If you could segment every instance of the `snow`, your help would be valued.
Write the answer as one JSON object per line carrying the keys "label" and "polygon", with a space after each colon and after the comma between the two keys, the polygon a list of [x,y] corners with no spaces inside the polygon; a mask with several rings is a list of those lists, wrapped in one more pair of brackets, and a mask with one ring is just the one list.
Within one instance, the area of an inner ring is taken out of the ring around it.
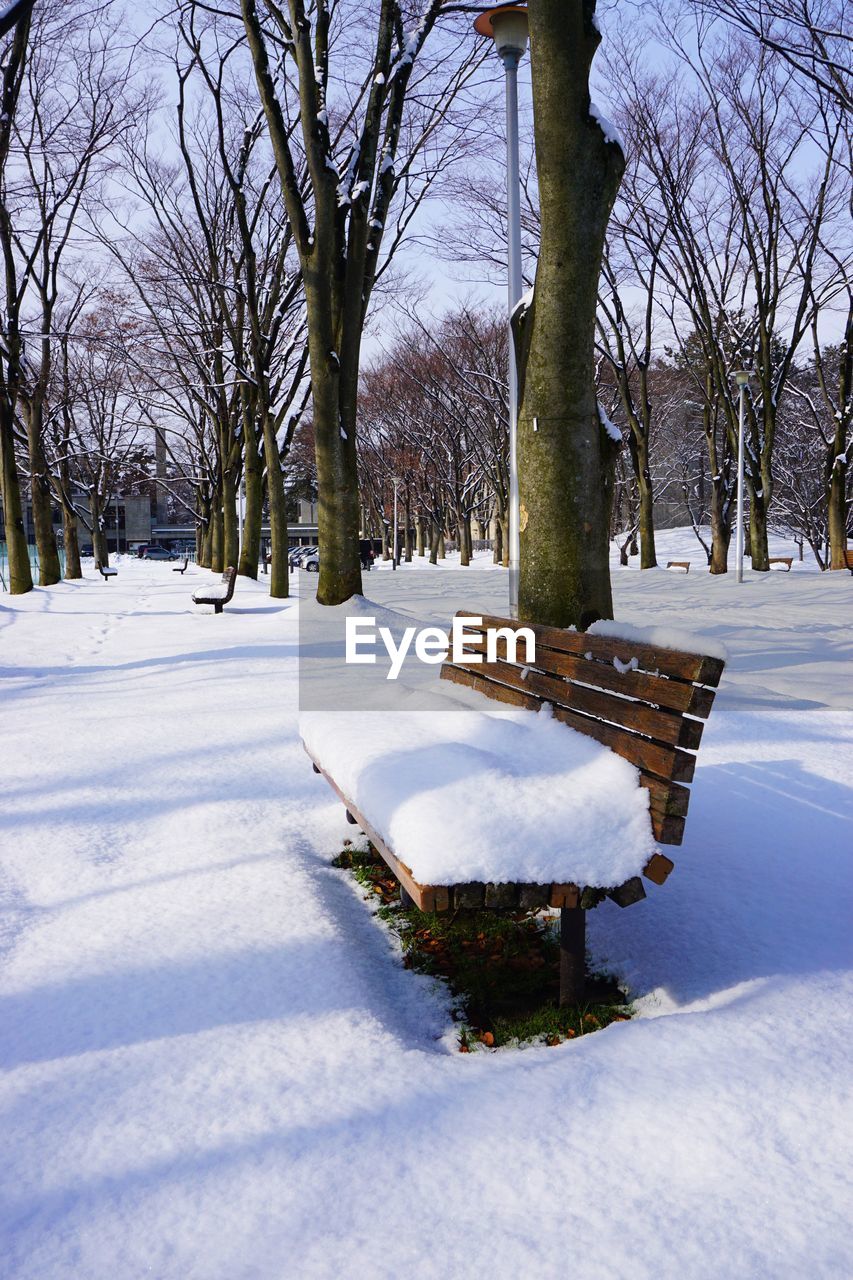
{"label": "snow", "polygon": [[587,634],[608,636],[632,640],[655,647],[714,657],[725,661],[728,655],[726,646],[718,639],[688,632],[667,625],[639,626],[618,620],[601,620],[589,626]]}
{"label": "snow", "polygon": [[535,290],[532,286],[521,296],[513,307],[511,313],[513,320],[517,314],[526,312],[533,304]]}
{"label": "snow", "polygon": [[478,697],[483,710],[438,707],[434,710],[394,710],[368,713],[319,711],[302,714],[299,727],[307,747],[420,883],[445,885],[481,881],[615,886],[640,873],[655,849],[648,813],[648,794],[639,787],[637,770],[607,749],[546,715],[503,708]]}
{"label": "snow", "polygon": [[194,594],[193,599],[195,600],[197,596],[206,600],[211,599],[223,599],[227,596],[230,584],[217,581],[208,585],[200,586]]}
{"label": "snow", "polygon": [[615,442],[620,445],[622,444],[622,435],[619,429],[613,422],[599,402],[597,406],[598,412],[599,420],[607,435]]}
{"label": "snow", "polygon": [[[849,1083],[853,690],[850,574],[818,574],[809,560],[785,574],[715,577],[699,572],[702,550],[689,531],[659,537],[659,558],[692,558],[690,576],[613,569],[616,616],[628,623],[698,631],[724,642],[731,656],[702,744],[683,845],[668,883],[625,912],[607,902],[588,917],[593,955],[631,985],[641,1016],[560,1047],[458,1055],[446,996],[427,978],[411,974],[333,857],[352,830],[328,785],[313,774],[297,737],[296,600],[270,601],[264,582],[240,581],[232,606],[217,618],[195,612],[189,597],[202,572],[131,560],[108,586],[88,567],[85,580],[0,600],[4,749],[0,802],[0,1125],[3,1133],[1,1250],[3,1280],[262,1280],[346,1276],[565,1276],[571,1240],[571,1272],[582,1280],[717,1280],[721,1277],[841,1280],[853,1272],[849,1215],[852,1122]],[[446,620],[470,598],[470,569],[412,571],[370,573],[370,594],[415,616]],[[504,613],[505,573],[492,569],[475,577],[494,585],[482,605]],[[316,576],[301,574],[298,590],[316,589]]]}
{"label": "snow", "polygon": [[604,134],[605,142],[609,144],[614,144],[618,146],[624,151],[625,147],[624,142],[619,131],[613,123],[603,115],[599,108],[594,102],[590,102],[589,113],[591,117],[599,126]]}

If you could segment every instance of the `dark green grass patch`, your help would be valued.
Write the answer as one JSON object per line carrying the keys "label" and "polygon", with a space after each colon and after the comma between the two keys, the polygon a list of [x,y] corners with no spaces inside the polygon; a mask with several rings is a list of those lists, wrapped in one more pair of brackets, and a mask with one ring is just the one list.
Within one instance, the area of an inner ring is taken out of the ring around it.
{"label": "dark green grass patch", "polygon": [[333,865],[349,870],[377,905],[378,914],[399,938],[406,967],[444,979],[457,999],[460,1051],[467,1052],[479,1044],[494,1047],[535,1042],[555,1045],[630,1018],[632,1009],[608,975],[588,974],[589,1002],[582,1006],[559,1007],[559,915],[467,910],[433,914],[399,904],[399,882],[371,846],[365,851],[347,847]]}

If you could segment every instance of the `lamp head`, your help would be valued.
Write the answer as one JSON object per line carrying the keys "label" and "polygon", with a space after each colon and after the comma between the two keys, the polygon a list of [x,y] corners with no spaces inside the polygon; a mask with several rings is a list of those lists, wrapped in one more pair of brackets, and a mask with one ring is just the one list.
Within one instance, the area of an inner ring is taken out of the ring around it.
{"label": "lamp head", "polygon": [[743,387],[748,385],[750,378],[750,372],[743,370],[735,371],[734,376],[735,381],[738,387]]}
{"label": "lamp head", "polygon": [[528,21],[526,5],[506,4],[485,11],[475,20],[474,27],[478,34],[493,37],[499,56],[515,55],[519,59],[525,54],[528,40]]}

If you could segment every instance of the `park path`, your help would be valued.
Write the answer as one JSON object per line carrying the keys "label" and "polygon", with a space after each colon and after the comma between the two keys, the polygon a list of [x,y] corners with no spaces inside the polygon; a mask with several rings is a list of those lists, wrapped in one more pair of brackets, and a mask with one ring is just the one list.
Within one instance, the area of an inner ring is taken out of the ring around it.
{"label": "park path", "polygon": [[[131,562],[111,584],[88,580],[1,602],[0,633],[4,741],[0,802],[0,1129],[0,1251],[4,1280],[275,1280],[310,1277],[527,1275],[605,1277],[849,1275],[843,1232],[850,1155],[843,1150],[847,1053],[850,784],[839,777],[851,717],[817,699],[776,698],[770,678],[750,704],[741,673],[715,707],[677,873],[660,894],[624,914],[608,903],[591,920],[593,943],[641,994],[644,1017],[560,1048],[458,1056],[444,997],[401,966],[349,883],[328,864],[347,831],[341,809],[309,769],[296,737],[296,602],[270,602],[263,584],[243,584],[221,618],[189,609],[192,576]],[[803,662],[815,608],[804,603],[798,660]]]}

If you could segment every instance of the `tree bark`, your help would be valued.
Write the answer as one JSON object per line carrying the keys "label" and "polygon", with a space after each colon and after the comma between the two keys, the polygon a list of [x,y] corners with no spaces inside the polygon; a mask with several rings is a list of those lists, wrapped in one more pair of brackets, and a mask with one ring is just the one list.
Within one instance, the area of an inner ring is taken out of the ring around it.
{"label": "tree bark", "polygon": [[221,501],[221,494],[217,488],[214,495],[211,513],[210,560],[210,569],[216,573],[223,573],[225,567],[223,557],[224,553],[223,538],[223,517]]}
{"label": "tree bark", "polygon": [[268,416],[264,423],[264,441],[267,476],[267,491],[271,538],[270,595],[274,598],[287,598],[289,593],[288,530],[284,481],[275,430]]}
{"label": "tree bark", "polygon": [[109,554],[108,545],[103,526],[103,517],[97,492],[97,487],[93,486],[90,492],[90,504],[92,527],[93,552],[96,566],[104,568],[109,567]]}
{"label": "tree bark", "polygon": [[843,447],[839,447],[838,436],[842,433],[839,427],[830,475],[828,490],[828,527],[830,547],[830,559],[829,568],[834,570],[847,568],[847,509],[846,484],[847,468],[846,453]]}
{"label": "tree bark", "polygon": [[[648,437],[644,433],[641,437],[633,437],[636,450],[636,471],[639,495],[640,569],[646,569],[657,567],[654,519],[654,497],[650,466]],[[636,555],[636,544],[631,552]]]}
{"label": "tree bark", "polygon": [[224,470],[222,485],[222,539],[223,572],[226,567],[237,566],[239,558],[240,544],[240,533],[237,512],[237,486],[239,482],[236,470],[229,467]]}
{"label": "tree bark", "polygon": [[751,568],[756,571],[768,572],[770,568],[769,562],[767,504],[763,491],[759,495],[747,476],[747,487],[750,498],[749,541],[751,560]]}
{"label": "tree bark", "polygon": [[63,531],[63,541],[65,553],[65,579],[70,580],[79,579],[83,577],[80,557],[79,542],[76,513],[63,504],[62,509]]}
{"label": "tree bark", "polygon": [[31,479],[31,497],[33,520],[39,563],[39,585],[46,586],[58,583],[61,579],[61,568],[52,521],[52,496],[51,479],[42,441],[42,415],[40,405],[27,406],[26,420]]}
{"label": "tree bark", "polygon": [[594,342],[599,276],[607,224],[624,168],[623,152],[590,114],[589,71],[600,37],[594,22],[595,4],[585,0],[541,0],[529,10],[535,134],[541,205],[541,242],[533,304],[516,327],[520,390],[518,441],[520,488],[519,618],[562,627],[588,627],[595,619],[612,617],[608,541],[616,446],[600,421],[595,389]]}
{"label": "tree bark", "polygon": [[245,489],[245,503],[244,526],[238,571],[240,575],[257,580],[261,548],[262,515],[263,509],[263,468],[254,437],[247,440],[247,447],[244,455],[243,470]]}
{"label": "tree bark", "polygon": [[25,594],[33,589],[32,573],[30,564],[17,466],[14,453],[14,438],[11,424],[0,406],[0,465],[2,477],[2,491],[4,514],[4,530],[7,549],[9,573],[9,590],[11,594]]}
{"label": "tree bark", "polygon": [[710,508],[712,543],[709,572],[716,575],[726,573],[728,569],[727,561],[731,535],[731,522],[725,518],[725,495],[721,482],[713,481],[712,486]]}
{"label": "tree bark", "polygon": [[853,413],[851,398],[853,391],[853,306],[848,314],[845,339],[840,348],[837,408],[835,414],[835,430],[831,448],[827,489],[828,521],[828,532],[830,547],[829,568],[834,570],[847,568],[847,516],[848,512],[847,489],[847,477],[849,465],[847,458],[848,439]]}

